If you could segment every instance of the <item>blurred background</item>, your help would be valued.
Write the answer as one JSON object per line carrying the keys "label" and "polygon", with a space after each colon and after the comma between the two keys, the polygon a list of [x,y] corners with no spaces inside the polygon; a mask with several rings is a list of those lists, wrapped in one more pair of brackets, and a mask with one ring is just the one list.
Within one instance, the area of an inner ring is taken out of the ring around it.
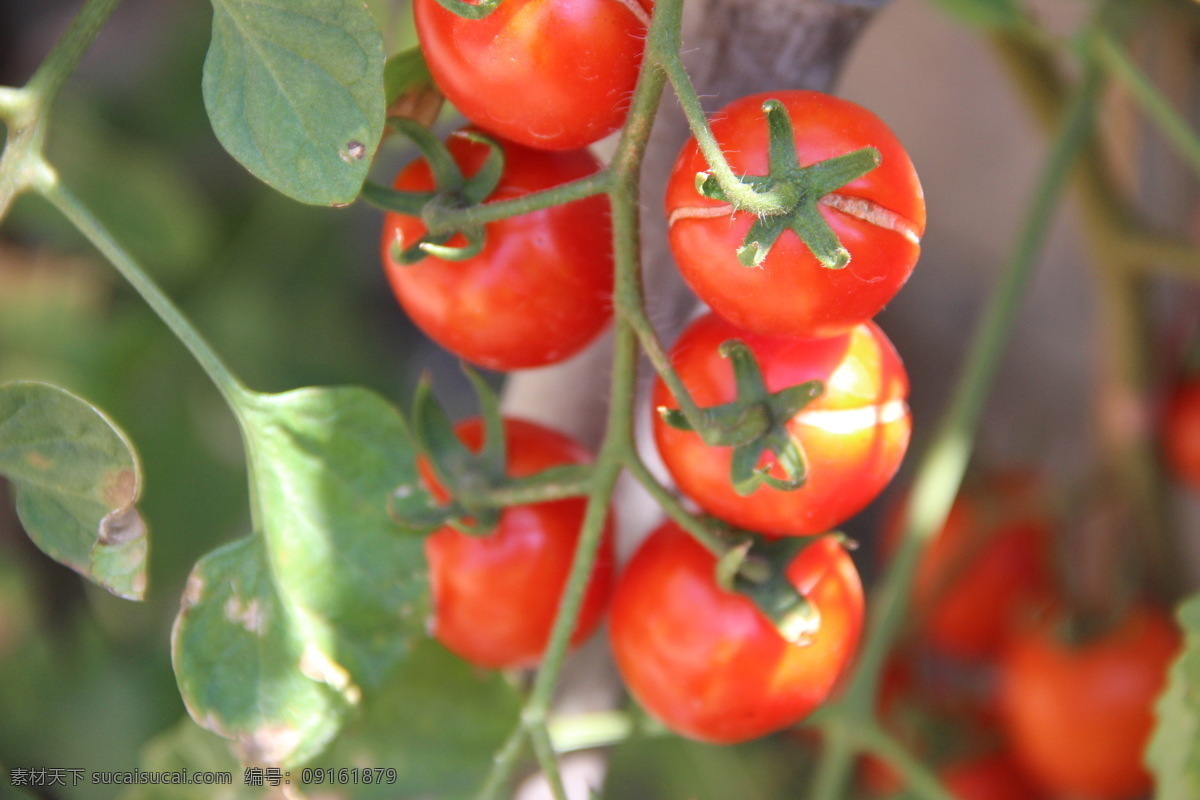
{"label": "blurred background", "polygon": [[[37,379],[55,382],[106,410],[136,444],[146,476],[141,509],[151,528],[151,589],[143,605],[117,600],[41,555],[21,533],[7,491],[0,502],[0,764],[116,769],[136,767],[143,745],[185,716],[170,668],[168,635],[187,573],[199,556],[249,531],[245,470],[234,420],[205,376],[152,313],[46,204],[27,198],[20,201],[0,232],[0,380]],[[432,372],[439,395],[459,415],[474,405],[454,362],[419,335],[396,306],[378,263],[380,213],[362,204],[337,210],[301,206],[262,186],[219,147],[207,121],[198,87],[212,13],[206,4],[124,0],[58,104],[49,153],[66,181],[175,299],[251,389],[274,392],[305,385],[363,384],[405,407],[420,373]],[[836,91],[881,115],[906,145],[924,183],[930,220],[922,257],[909,283],[879,319],[909,367],[916,429],[915,453],[942,412],[971,331],[1011,246],[1044,159],[1046,141],[981,37],[923,0],[893,0],[877,16],[853,50]],[[1091,272],[1078,241],[1076,216],[1070,204],[1060,211],[980,433],[977,462],[997,466],[1024,465],[1051,477],[1067,498],[1087,481],[1096,460],[1096,375],[1102,352]],[[1190,236],[1195,220],[1192,180],[1119,95],[1108,100],[1104,126],[1114,144],[1120,179],[1146,199],[1142,209],[1162,228]],[[700,772],[712,797],[753,773],[764,797],[786,784],[797,767],[775,757],[770,745],[751,746],[739,756],[679,754],[695,746],[667,740],[636,756],[616,754],[611,796],[641,796],[636,768],[621,772],[622,759],[659,762],[661,796],[680,796]],[[77,10],[78,2],[0,0],[0,85],[21,85]],[[1170,5],[1135,49],[1181,109],[1198,109],[1196,12]],[[1154,373],[1168,375],[1197,327],[1196,288],[1163,281],[1155,287],[1156,335],[1165,344]],[[845,528],[869,545],[855,558],[867,575],[874,571],[870,542],[889,494]],[[409,36],[405,5],[371,0],[394,52]],[[1053,28],[1069,33],[1091,5],[1063,0],[1038,4]],[[374,179],[384,182],[409,155],[393,140],[380,156]],[[1171,502],[1181,526],[1195,518],[1191,497],[1176,491]],[[63,797],[113,798],[115,788],[84,786]],[[644,204],[657,207],[659,190],[648,185]]]}

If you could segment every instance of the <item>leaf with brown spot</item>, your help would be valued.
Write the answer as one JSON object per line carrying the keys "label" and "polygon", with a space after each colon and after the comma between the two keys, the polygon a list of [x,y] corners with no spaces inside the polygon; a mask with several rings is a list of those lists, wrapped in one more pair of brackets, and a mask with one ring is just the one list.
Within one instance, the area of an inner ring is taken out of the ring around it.
{"label": "leaf with brown spot", "polygon": [[29,537],[43,552],[121,597],[140,601],[145,595],[148,537],[145,523],[135,507],[141,486],[140,469],[136,454],[124,433],[97,408],[63,389],[45,383],[21,381],[0,385],[0,473],[15,485],[17,513]]}
{"label": "leaf with brown spot", "polygon": [[311,647],[280,599],[268,568],[262,537],[252,536],[221,547],[198,561],[190,577],[172,633],[172,658],[178,685],[189,713],[198,724],[232,741],[243,763],[290,767],[303,762],[322,750],[339,729],[350,706],[335,687],[306,675],[301,666],[305,651]]}

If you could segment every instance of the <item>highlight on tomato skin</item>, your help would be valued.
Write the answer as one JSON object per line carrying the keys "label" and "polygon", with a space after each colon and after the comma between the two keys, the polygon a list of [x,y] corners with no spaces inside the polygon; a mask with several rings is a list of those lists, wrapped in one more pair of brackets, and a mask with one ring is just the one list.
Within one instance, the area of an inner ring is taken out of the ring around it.
{"label": "highlight on tomato skin", "polygon": [[[564,360],[588,345],[610,322],[612,315],[613,270],[611,214],[607,196],[595,196],[486,224],[485,245],[479,255],[460,261],[447,261],[430,255],[415,264],[400,264],[393,257],[393,248],[411,246],[427,232],[420,218],[389,212],[384,218],[381,246],[382,264],[396,298],[411,320],[439,345],[470,362],[493,370],[512,370],[544,366]],[[541,152],[500,139],[506,163],[500,182],[487,201],[510,200],[597,173],[603,166],[589,151]],[[478,171],[490,151],[487,145],[453,134],[445,143],[451,155],[467,177]],[[429,191],[435,184],[425,159],[418,159],[399,172],[393,187],[408,191]],[[462,245],[462,237],[455,237],[449,244]]]}
{"label": "highlight on tomato skin", "polygon": [[[425,543],[433,603],[430,632],[451,651],[477,666],[494,669],[529,667],[539,662],[546,647],[574,556],[587,501],[580,497],[505,508],[495,531],[483,537],[472,536],[445,526],[429,535]],[[592,457],[582,446],[565,435],[527,420],[504,418],[508,476],[523,477],[558,465],[588,463]],[[612,517],[606,520],[602,540],[571,643],[578,646],[596,630],[607,607],[615,576],[615,556]],[[483,429],[482,421],[476,417],[458,424],[456,434],[473,452],[481,448]],[[423,463],[421,474],[436,497],[446,493]]]}
{"label": "highlight on tomato skin", "polygon": [[749,95],[735,100],[712,116],[710,126],[735,175],[765,175],[768,171],[768,135],[762,103],[770,98],[781,101],[791,120],[799,163],[803,166],[872,146],[883,156],[879,166],[826,197],[817,207],[852,258],[842,270],[823,267],[793,231],[785,230],[759,267],[743,267],[736,255],[756,218],[751,213],[733,212],[729,204],[697,193],[695,174],[710,169],[694,137],[685,144],[673,168],[665,198],[671,250],[686,282],[714,311],[738,327],[764,335],[806,337],[839,335],[874,317],[908,280],[919,256],[926,221],[924,198],[917,174],[901,143],[884,123],[870,111],[842,98],[806,90],[786,90]]}
{"label": "highlight on tomato skin", "polygon": [[749,598],[719,588],[715,576],[716,558],[671,521],[654,531],[631,558],[614,591],[609,630],[615,660],[626,686],[642,706],[671,730],[694,740],[724,744],[752,740],[796,723],[822,705],[857,652],[864,607],[862,586],[851,558],[833,536],[816,538],[793,559],[786,572],[791,582],[821,613],[821,624],[810,644],[798,645],[785,641]]}
{"label": "highlight on tomato skin", "polygon": [[[771,535],[811,535],[831,530],[861,510],[883,490],[898,469],[906,451],[911,430],[911,415],[906,403],[908,380],[902,361],[884,333],[873,323],[866,323],[841,336],[822,339],[796,339],[760,336],[738,329],[713,313],[693,321],[672,348],[670,359],[695,402],[704,408],[732,401],[736,394],[732,365],[717,352],[722,342],[736,338],[747,344],[756,357],[769,392],[814,380],[824,381],[825,393],[804,408],[787,425],[802,444],[808,464],[806,485],[790,492],[763,485],[745,497],[736,493],[729,479],[733,448],[707,446],[696,433],[674,429],[654,413],[653,428],[658,451],[679,489],[710,513],[738,527]],[[653,389],[653,408],[678,408],[678,404],[660,378]]]}
{"label": "highlight on tomato skin", "polygon": [[1004,729],[1018,761],[1030,777],[1052,794],[1102,800],[1132,800],[1150,789],[1153,781],[1143,762],[1143,753],[1155,724],[1154,704],[1165,683],[1167,669],[1180,648],[1182,636],[1170,618],[1158,609],[1142,603],[1131,608],[1113,628],[1075,646],[1060,639],[1061,620],[1051,614],[1011,640],[1000,662],[1000,702]]}
{"label": "highlight on tomato skin", "polygon": [[[914,611],[920,623],[920,639],[940,654],[964,660],[984,661],[996,658],[1022,612],[1045,603],[1053,593],[1051,562],[1052,524],[1037,477],[1027,472],[1012,471],[987,474],[965,486],[956,498],[943,527],[928,544],[917,569],[913,592]],[[885,516],[881,553],[889,559],[899,542],[906,498],[902,498]]]}
{"label": "highlight on tomato skin", "polygon": [[414,0],[414,14],[419,42],[435,82],[453,105],[476,125],[525,146],[546,150],[580,149],[617,130],[624,123],[640,68],[649,17],[653,7],[651,0],[504,0],[494,12],[479,20],[464,19],[443,8],[436,0]]}

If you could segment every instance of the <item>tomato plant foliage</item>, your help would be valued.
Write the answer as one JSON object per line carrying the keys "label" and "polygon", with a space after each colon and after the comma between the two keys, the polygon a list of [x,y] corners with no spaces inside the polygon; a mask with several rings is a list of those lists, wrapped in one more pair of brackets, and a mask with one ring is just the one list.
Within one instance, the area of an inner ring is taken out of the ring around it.
{"label": "tomato plant foliage", "polygon": [[[333,333],[352,316],[289,301],[267,321],[253,295],[311,280],[310,300],[339,305],[326,288],[344,264],[292,269],[325,234],[315,215],[283,231],[272,203],[231,205],[218,254],[216,224],[182,223],[179,240],[150,230],[206,206],[158,172],[159,157],[81,134],[46,136],[50,107],[117,0],[84,0],[79,16],[26,87],[0,87],[0,221],[22,193],[40,195],[113,265],[188,349],[233,415],[221,431],[205,395],[152,411],[214,430],[209,456],[224,460],[240,441],[247,463],[249,514],[235,523],[193,519],[197,535],[170,640],[171,667],[191,723],[141,716],[145,769],[283,768],[303,791],[357,798],[500,796],[534,761],[562,798],[559,755],[620,742],[608,791],[642,792],[639,781],[689,795],[791,796],[810,765],[814,800],[845,795],[857,754],[881,758],[916,797],[1071,794],[1118,800],[1151,789],[1172,800],[1200,793],[1196,600],[1182,607],[1183,648],[1171,665],[1144,771],[1142,749],[1155,723],[1149,710],[1179,637],[1154,611],[1069,648],[1046,628],[1018,627],[1030,606],[1080,601],[1049,577],[1042,521],[953,504],[984,402],[1056,197],[1076,166],[1086,176],[1105,149],[1090,147],[1102,61],[1121,75],[1120,26],[1102,12],[1064,50],[1016,0],[939,0],[953,14],[992,33],[1008,61],[1021,61],[1065,99],[1052,116],[1065,122],[1024,229],[893,537],[877,610],[869,609],[841,527],[876,498],[901,467],[912,431],[907,370],[874,318],[913,273],[925,231],[924,193],[904,146],[873,112],[834,95],[783,88],[747,95],[708,118],[681,62],[682,0],[412,0],[416,31],[397,36],[384,2],[216,0],[199,92],[216,138],[232,158],[279,193],[308,205],[345,206],[361,198],[383,209],[383,236],[371,233],[371,275],[381,283],[376,258],[409,320],[457,357],[499,371],[551,366],[579,353],[614,325],[608,422],[594,457],[553,429],[506,416],[483,378],[468,370],[481,415],[456,429],[424,380],[409,414],[378,391],[349,386],[262,393],[247,389],[137,260],[175,262],[167,280],[244,340],[299,321],[331,331],[327,353],[298,372],[359,375],[355,339]],[[151,599],[140,457],[107,413],[49,383],[0,383],[0,474],[13,485],[19,520],[40,551],[123,599]],[[692,129],[666,186],[666,237],[683,279],[713,311],[695,320],[668,351],[647,311],[640,252],[641,172],[658,103],[669,82]],[[929,754],[872,708],[889,657],[933,673],[998,686],[1004,724],[982,748],[964,734],[960,752]],[[132,625],[101,591],[75,601],[95,627],[32,634],[24,614],[34,584],[0,562],[0,715],[41,701],[25,688],[64,641],[96,657]],[[610,644],[627,693],[620,708],[577,715],[551,711],[567,653],[598,629],[611,599]],[[612,499],[621,474],[641,482],[668,516],[616,575]],[[1121,512],[1152,520],[1153,455],[1140,426],[1104,456],[1106,477],[1121,485]],[[69,336],[64,349],[116,384],[157,371],[162,385],[176,381],[152,356],[129,371],[148,325],[131,321],[105,360]],[[1124,212],[1096,227],[1133,245],[1099,250],[1187,271],[1195,249],[1149,234]],[[1194,396],[1169,404],[1162,449],[1183,480],[1196,473]],[[680,499],[635,445],[639,353],[654,364],[652,436]],[[398,132],[422,152],[387,185],[367,181],[380,145]],[[0,250],[0,338],[24,304]],[[472,123],[443,142],[429,127],[443,95]],[[660,751],[704,762],[684,776],[643,771]],[[354,766],[388,770],[385,782],[318,778]],[[122,800],[214,796],[138,786]],[[1137,564],[1119,578],[1173,601]],[[242,269],[241,258],[270,278],[212,289]],[[72,192],[73,173],[112,150],[126,153],[101,164]],[[585,147],[621,129],[607,165]],[[771,740],[714,752],[697,743],[740,744],[781,731]],[[0,733],[0,749],[23,746],[24,730]],[[140,214],[126,206],[163,194],[161,207]],[[1154,98],[1148,113],[1185,140]],[[45,143],[73,151],[56,170]],[[1055,58],[1083,60],[1050,81]],[[1084,216],[1122,208],[1120,202],[1091,202]],[[241,785],[222,796],[246,800],[264,793]],[[1150,390],[1121,386],[1119,407]],[[394,351],[370,368],[398,373]],[[1037,785],[1010,769],[1009,750]]]}

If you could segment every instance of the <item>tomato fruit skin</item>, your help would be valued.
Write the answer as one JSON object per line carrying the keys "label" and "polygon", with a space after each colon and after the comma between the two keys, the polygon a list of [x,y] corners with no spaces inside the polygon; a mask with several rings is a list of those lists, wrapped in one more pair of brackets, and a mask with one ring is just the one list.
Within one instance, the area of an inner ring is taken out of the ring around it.
{"label": "tomato fruit skin", "polygon": [[786,642],[748,598],[719,589],[714,575],[716,558],[671,521],[654,531],[637,551],[618,580],[611,611],[610,637],[616,662],[627,687],[644,708],[674,732],[699,741],[726,744],[757,738],[795,723],[822,704],[857,651],[863,616],[863,588],[851,559],[832,536],[815,540],[788,565],[788,579],[819,609],[822,621],[813,641],[804,647]]}
{"label": "tomato fruit skin", "polygon": [[[999,751],[953,760],[937,768],[938,777],[949,794],[957,800],[1042,800],[1044,793],[1030,781],[1010,754],[1004,751]],[[860,775],[869,794],[874,797],[893,797],[904,789],[903,779],[886,763],[874,756],[865,756],[862,761]]]}
{"label": "tomato fruit skin", "polygon": [[958,800],[1037,800],[1045,795],[1032,784],[1008,753],[997,752],[956,761],[946,765],[939,770],[939,776],[948,792]]}
{"label": "tomato fruit skin", "polygon": [[[1001,651],[1021,611],[1042,604],[1051,596],[1053,583],[1050,565],[1051,525],[1041,510],[1036,482],[1030,474],[992,474],[978,484],[963,490],[956,498],[945,523],[924,551],[915,577],[914,604],[923,622],[921,632],[924,642],[941,654],[964,660],[981,661],[994,659]],[[883,551],[891,554],[899,543],[902,505],[896,508],[884,532]]]}
{"label": "tomato fruit skin", "polygon": [[[793,339],[760,336],[742,331],[712,313],[691,323],[671,351],[671,362],[694,400],[703,408],[735,400],[736,390],[732,365],[717,352],[721,342],[740,338],[755,354],[768,390],[773,392],[811,380],[825,381],[825,393],[800,411],[787,425],[805,450],[808,467],[806,484],[798,490],[782,491],[764,484],[745,497],[736,493],[730,481],[732,447],[710,447],[695,433],[671,428],[655,413],[654,434],[659,453],[680,490],[708,512],[736,526],[770,535],[808,535],[828,531],[862,509],[879,493],[897,471],[910,439],[911,416],[905,402],[909,383],[902,362],[884,333],[873,323],[863,324],[845,335],[824,339]],[[654,387],[653,407],[679,407],[661,378]]]}
{"label": "tomato fruit skin", "polygon": [[1166,672],[1180,645],[1180,634],[1167,616],[1148,606],[1135,606],[1115,628],[1075,649],[1054,637],[1054,620],[1045,620],[1014,637],[1000,662],[1000,703],[1003,722],[1019,763],[1036,782],[1054,794],[1098,800],[1125,800],[1146,792],[1153,782],[1142,762],[1142,753],[1154,727],[1153,705],[1165,682]]}
{"label": "tomato fruit skin", "polygon": [[1200,379],[1188,379],[1178,384],[1174,389],[1164,410],[1162,426],[1162,446],[1164,455],[1173,475],[1189,487],[1200,490]]}
{"label": "tomato fruit skin", "polygon": [[779,99],[791,118],[799,163],[803,166],[870,146],[881,151],[882,164],[825,199],[850,198],[850,203],[890,212],[889,227],[876,224],[821,202],[820,211],[852,258],[843,270],[823,268],[794,232],[786,229],[758,268],[742,266],[736,254],[755,218],[749,213],[716,214],[726,203],[699,195],[695,187],[695,175],[709,168],[694,138],[686,143],[673,168],[666,193],[670,245],[684,280],[713,310],[737,326],[762,335],[818,337],[838,335],[875,316],[906,282],[920,254],[919,239],[925,228],[925,200],[914,168],[901,143],[873,113],[851,102],[819,92],[794,90],[753,94],[734,101],[711,118],[711,129],[735,174],[766,175],[768,171],[768,135],[762,104],[766,99]]}
{"label": "tomato fruit skin", "polygon": [[480,127],[526,146],[548,150],[572,149],[587,146],[617,129],[625,120],[641,63],[650,1],[628,0],[644,14],[640,15],[620,0],[506,0],[492,13],[479,21],[462,18],[441,7],[435,0],[415,0],[414,12],[418,38],[430,70],[439,88],[463,115]]}
{"label": "tomato fruit skin", "polygon": [[[448,649],[477,666],[496,669],[533,666],[540,659],[546,647],[575,553],[587,499],[569,499],[504,508],[496,530],[484,537],[471,536],[445,526],[429,535],[425,544],[433,602],[432,633]],[[557,465],[589,462],[590,456],[578,443],[560,433],[525,420],[506,418],[504,424],[507,449],[507,475],[520,478]],[[595,630],[607,605],[615,575],[612,522],[608,519],[571,643],[577,646]],[[457,425],[456,434],[471,450],[479,450],[484,426],[477,417]],[[426,467],[421,471],[436,496],[446,496]]]}
{"label": "tomato fruit skin", "polygon": [[[392,212],[385,214],[382,239],[382,263],[396,298],[415,324],[442,347],[471,362],[497,371],[536,367],[563,360],[588,344],[611,320],[613,275],[610,208],[606,196],[595,196],[487,224],[485,246],[478,255],[459,262],[429,256],[411,266],[398,263],[392,257],[393,246],[409,247],[427,232],[420,219]],[[508,200],[593,174],[602,166],[587,150],[545,154],[508,142],[500,142],[505,158],[504,174],[488,200]],[[488,153],[488,146],[454,135],[446,142],[451,155],[468,177],[479,169]],[[395,179],[394,188],[410,191],[430,191],[435,183],[423,158],[404,168]]]}

